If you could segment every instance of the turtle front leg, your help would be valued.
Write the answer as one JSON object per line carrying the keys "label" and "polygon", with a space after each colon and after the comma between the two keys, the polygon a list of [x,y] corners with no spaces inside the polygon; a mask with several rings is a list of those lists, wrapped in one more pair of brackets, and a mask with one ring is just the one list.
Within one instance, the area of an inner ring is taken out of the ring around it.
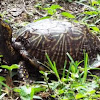
{"label": "turtle front leg", "polygon": [[34,57],[30,57],[29,53],[28,53],[23,45],[19,42],[14,42],[13,45],[14,48],[18,51],[21,56],[23,61],[22,61],[19,63],[20,67],[18,71],[19,75],[21,78],[21,79],[25,80],[26,79],[27,80],[28,79],[30,74],[28,70],[31,69],[33,75],[35,72],[37,76],[37,72],[40,70],[44,70],[43,71],[47,69],[42,65],[43,64],[39,62],[38,59],[37,59]]}
{"label": "turtle front leg", "polygon": [[47,67],[42,63],[38,61],[39,60],[34,57],[32,57],[32,60],[28,54],[28,53],[25,49],[21,49],[23,50],[20,50],[20,53],[26,62],[30,63],[32,66],[39,70],[45,71],[46,69],[47,71]]}

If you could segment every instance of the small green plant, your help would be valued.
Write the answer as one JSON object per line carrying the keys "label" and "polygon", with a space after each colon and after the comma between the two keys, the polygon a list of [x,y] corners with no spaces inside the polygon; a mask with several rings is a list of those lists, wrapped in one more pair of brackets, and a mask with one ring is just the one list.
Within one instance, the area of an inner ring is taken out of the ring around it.
{"label": "small green plant", "polygon": [[[100,1],[98,0],[90,0],[85,2],[88,2],[85,4],[80,1],[79,3],[78,1],[79,4],[84,5],[85,8],[84,11],[78,16],[82,18],[81,23],[84,23],[85,24],[90,28],[92,32],[97,34],[100,33],[100,27],[96,25],[98,25],[100,21],[100,10],[99,9],[100,5]],[[82,1],[84,2],[86,0]]]}
{"label": "small green plant", "polygon": [[14,69],[18,69],[19,67],[19,65],[15,64],[14,64],[10,66],[6,65],[1,65],[0,67],[8,70],[9,71],[9,75],[12,79],[13,74],[12,76],[12,70]]}
{"label": "small green plant", "polygon": [[75,16],[68,12],[63,12],[60,14],[68,19],[76,18],[75,17]]}
{"label": "small green plant", "polygon": [[5,79],[6,80],[6,84],[2,82],[0,82],[2,85],[6,87],[5,92],[9,95],[7,96],[12,96],[12,94],[13,90],[12,92],[13,85],[12,76],[13,78],[12,71],[14,69],[15,69],[19,68],[17,64],[14,64],[10,66],[6,65],[1,65],[0,67],[8,70],[8,75],[7,73],[6,78],[1,77],[3,81]]}
{"label": "small green plant", "polygon": [[34,95],[37,93],[43,91],[45,91],[45,87],[42,87],[38,85],[34,86],[22,86],[18,88],[14,88],[14,91],[19,93],[21,99],[24,100],[30,100],[37,99],[42,100],[42,98],[38,96]]}
{"label": "small green plant", "polygon": [[59,5],[53,5],[55,4],[51,5],[51,6],[47,8],[42,8],[45,10],[46,10],[49,15],[53,15],[58,11],[56,10],[61,8],[61,6]]}
{"label": "small green plant", "polygon": [[44,76],[44,80],[46,83],[48,87],[50,94],[52,94],[52,92],[50,88],[48,80],[49,80],[48,75],[51,73],[40,71],[40,73]]}
{"label": "small green plant", "polygon": [[60,81],[60,77],[58,71],[57,70],[56,63],[54,62],[52,63],[48,55],[47,54],[46,52],[46,58],[47,56],[48,63],[50,67],[56,76],[58,80],[59,81]]}
{"label": "small green plant", "polygon": [[[36,21],[50,18],[56,18],[57,19],[58,18],[59,20],[58,16],[60,15],[64,17],[65,17],[70,20],[71,19],[75,19],[76,17],[72,14],[68,12],[64,12],[58,13],[58,10],[61,10],[63,8],[59,5],[52,4],[51,6],[49,5],[48,4],[49,7],[44,8],[40,8],[46,11],[47,13],[45,16],[39,19],[35,20]],[[38,7],[38,6],[37,5],[37,7]]]}
{"label": "small green plant", "polygon": [[6,86],[4,85],[7,85],[3,82],[6,80],[4,77],[0,76],[0,94],[1,96],[2,85]]}
{"label": "small green plant", "polygon": [[[99,90],[100,85],[99,85],[97,80],[100,78],[96,76],[96,79],[95,77],[90,81],[87,80],[88,71],[90,70],[88,62],[88,55],[86,52],[84,55],[84,60],[79,62],[78,61],[74,61],[71,56],[70,56],[68,52],[67,55],[70,59],[71,60],[70,65],[68,71],[66,68],[65,70],[67,62],[65,60],[64,69],[62,73],[62,77],[59,76],[59,72],[57,70],[55,62],[52,63],[52,62],[47,54],[46,55],[46,56],[48,60],[47,66],[48,64],[51,70],[49,71],[51,72],[47,71],[45,74],[45,72],[41,73],[45,76],[44,78],[46,79],[44,79],[47,84],[47,90],[48,90],[52,91],[51,96],[51,97],[56,98],[58,98],[60,100],[78,100],[76,99],[82,100],[86,100],[84,99],[89,100],[94,99],[94,100],[100,97],[100,92],[97,92],[97,87]],[[54,73],[56,76],[58,80],[59,81],[51,81],[51,83],[48,82],[48,74],[50,74],[50,73]],[[79,67],[82,62],[84,62],[84,69],[83,67],[80,73],[80,67]]]}
{"label": "small green plant", "polygon": [[92,32],[96,33],[100,33],[100,31],[98,27],[95,25],[98,24],[100,21],[100,16],[99,18],[100,12],[100,11],[96,9],[94,10],[90,11],[92,10],[88,11],[84,11],[83,13],[85,16],[82,20],[83,22],[87,24],[88,27],[92,29]]}
{"label": "small green plant", "polygon": [[11,90],[10,86],[9,88],[7,84],[5,84],[6,78],[5,78],[1,76],[0,77],[0,100],[7,94],[5,90],[3,90],[3,87],[5,87],[9,89],[10,90]]}

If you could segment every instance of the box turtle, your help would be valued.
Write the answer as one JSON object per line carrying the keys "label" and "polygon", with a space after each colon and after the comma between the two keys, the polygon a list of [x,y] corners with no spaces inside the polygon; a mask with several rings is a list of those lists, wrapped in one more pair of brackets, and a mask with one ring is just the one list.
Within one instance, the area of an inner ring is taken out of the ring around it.
{"label": "box turtle", "polygon": [[83,56],[84,56],[83,50],[85,50],[88,54],[90,59],[90,63],[94,61],[97,57],[98,54],[100,54],[100,41],[96,35],[92,34],[86,26],[78,23],[72,23],[68,21],[57,20],[49,19],[45,19],[35,22],[31,23],[24,27],[16,33],[16,38],[14,39],[12,39],[12,31],[10,26],[1,20],[0,21],[0,54],[4,55],[4,60],[9,64],[13,63],[17,63],[22,60],[40,69],[40,70],[45,67],[43,65],[41,68],[41,63],[45,63],[45,61],[47,61],[45,54],[46,53],[48,54],[51,60],[56,62],[57,68],[59,69],[63,68],[65,60],[67,59],[68,60],[66,53],[69,52],[73,59],[78,61],[83,60]]}

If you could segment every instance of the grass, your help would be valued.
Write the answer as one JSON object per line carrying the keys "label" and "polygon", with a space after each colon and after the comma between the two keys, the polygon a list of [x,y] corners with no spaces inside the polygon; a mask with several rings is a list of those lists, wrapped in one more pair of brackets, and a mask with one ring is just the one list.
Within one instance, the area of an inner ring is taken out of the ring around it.
{"label": "grass", "polygon": [[[43,93],[48,93],[50,94],[48,98],[51,98],[59,100],[98,100],[96,99],[100,98],[100,77],[99,77],[95,75],[90,74],[91,78],[92,79],[88,79],[87,76],[89,76],[88,71],[89,73],[88,60],[88,56],[86,52],[84,55],[84,60],[80,61],[81,62],[75,61],[71,57],[68,52],[67,55],[70,59],[71,60],[70,65],[68,70],[66,69],[67,61],[65,61],[64,67],[62,72],[62,76],[59,75],[59,71],[57,70],[56,63],[51,61],[48,55],[46,53],[47,60],[48,60],[47,64],[50,68],[50,70],[48,71],[42,72],[44,71],[40,71],[41,75],[42,73],[44,77],[44,81],[37,81],[33,84],[29,85],[26,84],[23,86],[16,87],[12,88],[12,91],[17,92],[22,100],[27,100],[38,99],[43,100],[42,97],[38,96],[37,94],[38,92],[38,94],[42,92]],[[0,83],[2,83],[0,87],[0,98],[3,98],[7,92],[6,93],[4,89],[3,91],[3,87],[10,88],[3,82],[7,79],[1,76]],[[50,74],[52,74],[52,73],[57,77],[57,81],[53,80],[50,80],[48,76]],[[13,67],[16,68],[16,65],[12,65],[11,67],[10,65],[10,74],[11,72]],[[82,68],[79,67],[82,62],[84,62],[84,67]],[[3,64],[2,67],[9,69],[7,65],[6,68]],[[14,95],[13,93],[12,95]]]}
{"label": "grass", "polygon": [[80,70],[79,66],[83,61],[77,62],[78,61],[74,62],[74,61],[69,54],[68,52],[67,54],[71,61],[70,66],[68,70],[65,69],[66,64],[66,60],[65,62],[62,76],[60,79],[59,72],[58,73],[57,69],[54,61],[53,64],[50,59],[46,53],[46,56],[48,60],[49,65],[53,72],[51,73],[55,73],[56,77],[57,77],[58,81],[53,81],[50,83],[48,83],[50,88],[52,91],[52,92],[51,96],[55,98],[58,98],[58,100],[97,100],[95,99],[100,98],[100,90],[98,94],[97,87],[99,91],[100,85],[100,84],[98,84],[99,79],[100,81],[100,77],[95,76],[97,77],[94,78],[93,76],[92,78],[89,82],[89,80],[87,80],[88,70],[89,72],[88,64],[89,66],[88,61],[88,53],[84,54],[84,66],[83,70],[80,74]]}

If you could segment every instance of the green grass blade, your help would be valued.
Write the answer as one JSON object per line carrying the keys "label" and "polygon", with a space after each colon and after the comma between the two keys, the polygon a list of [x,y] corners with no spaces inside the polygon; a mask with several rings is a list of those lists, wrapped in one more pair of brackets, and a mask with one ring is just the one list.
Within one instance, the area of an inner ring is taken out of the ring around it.
{"label": "green grass blade", "polygon": [[31,90],[30,96],[30,100],[33,100],[34,92],[35,94],[34,87],[32,87]]}
{"label": "green grass blade", "polygon": [[63,71],[62,79],[63,77],[64,79],[66,70],[67,61],[66,59],[65,61]]}
{"label": "green grass blade", "polygon": [[53,61],[54,67],[54,71],[58,79],[59,81],[60,79],[60,77],[58,71],[56,67],[56,63],[54,62]]}
{"label": "green grass blade", "polygon": [[47,53],[45,54],[48,61],[52,70],[54,70],[53,64],[52,63]]}
{"label": "green grass blade", "polygon": [[74,61],[68,52],[66,53],[69,58],[73,64],[74,62]]}
{"label": "green grass blade", "polygon": [[54,61],[53,64],[49,57],[47,53],[46,52],[46,56],[48,61],[50,65],[50,67],[55,74],[58,79],[59,81],[60,79],[59,74],[57,70],[56,63]]}
{"label": "green grass blade", "polygon": [[86,52],[84,55],[84,73],[82,81],[84,83],[85,82],[87,78],[88,68],[87,69],[88,63],[88,54]]}

